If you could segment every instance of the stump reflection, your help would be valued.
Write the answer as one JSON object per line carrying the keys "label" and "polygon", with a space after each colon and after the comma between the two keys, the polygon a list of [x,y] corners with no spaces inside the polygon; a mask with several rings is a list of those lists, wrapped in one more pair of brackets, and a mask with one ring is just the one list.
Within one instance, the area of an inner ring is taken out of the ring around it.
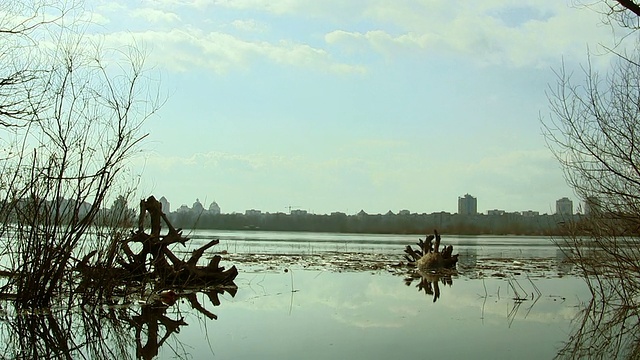
{"label": "stump reflection", "polygon": [[[2,358],[15,359],[67,359],[84,358],[107,359],[151,359],[157,356],[160,348],[170,340],[180,341],[177,335],[182,327],[188,326],[180,312],[180,304],[188,304],[190,312],[197,312],[212,320],[218,319],[209,307],[220,305],[219,295],[228,292],[233,298],[238,290],[234,280],[238,273],[236,266],[226,269],[220,265],[221,255],[205,256],[206,252],[220,242],[215,238],[192,251],[187,260],[174,255],[173,244],[180,244],[184,246],[189,239],[183,236],[181,229],[175,229],[167,219],[159,202],[151,196],[141,201],[138,228],[127,238],[110,237],[105,247],[96,239],[86,248],[77,250],[75,266],[62,276],[63,280],[49,298],[46,307],[24,306],[25,301],[16,301],[18,294],[9,292],[10,286],[4,285],[3,299],[8,300],[0,307],[4,312],[4,321],[0,323],[0,340],[6,348]],[[182,346],[168,346],[177,358],[185,358],[189,355],[176,353]],[[19,279],[19,274],[9,273],[5,275],[10,280]],[[165,235],[161,233],[162,220],[169,230]],[[198,294],[208,299],[208,303],[201,303]],[[151,224],[150,232],[144,229],[147,223]],[[201,261],[209,261],[205,266]]]}
{"label": "stump reflection", "polygon": [[433,234],[426,236],[425,240],[420,239],[417,243],[419,249],[414,249],[407,244],[404,251],[408,267],[411,268],[405,279],[405,285],[410,286],[414,281],[418,280],[417,287],[420,292],[424,291],[428,295],[432,295],[435,303],[440,297],[440,281],[444,285],[453,286],[452,275],[457,274],[456,267],[459,255],[453,253],[453,245],[445,246],[440,250],[441,240],[441,236],[436,229]]}
{"label": "stump reflection", "polygon": [[431,295],[434,303],[440,298],[441,294],[440,284],[447,286],[452,286],[453,282],[452,275],[456,275],[455,270],[444,270],[440,271],[441,272],[417,270],[409,273],[404,281],[407,286],[411,286],[415,282],[419,292],[423,292],[424,290],[425,295]]}
{"label": "stump reflection", "polygon": [[[154,359],[164,345],[165,351],[173,351],[172,358],[189,358],[190,354],[178,352],[184,347],[176,345],[181,343],[179,335],[181,329],[189,325],[181,314],[187,311],[197,311],[211,320],[218,319],[209,307],[221,305],[219,295],[226,293],[234,297],[238,288],[230,287],[176,292],[164,292],[150,294],[145,301],[141,300],[131,301],[125,298],[120,299],[109,305],[82,306],[78,305],[55,310],[47,310],[26,312],[9,315],[5,313],[0,324],[0,339],[5,348],[3,358],[12,359],[42,358],[57,359],[91,358],[100,359]],[[209,299],[209,304],[200,304],[198,293]],[[188,305],[190,310],[179,309],[182,304]]]}

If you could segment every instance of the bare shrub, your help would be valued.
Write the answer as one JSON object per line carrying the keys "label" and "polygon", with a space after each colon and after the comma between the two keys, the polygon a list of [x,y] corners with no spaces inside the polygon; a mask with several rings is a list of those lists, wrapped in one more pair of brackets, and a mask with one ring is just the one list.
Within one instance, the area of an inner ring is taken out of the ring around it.
{"label": "bare shrub", "polygon": [[53,297],[60,293],[62,285],[87,244],[101,252],[96,261],[109,261],[111,245],[117,238],[101,241],[94,226],[96,217],[109,199],[115,199],[114,191],[122,191],[120,178],[127,169],[128,162],[137,151],[146,135],[141,133],[141,124],[162,105],[145,70],[145,54],[136,46],[110,50],[84,36],[81,24],[74,21],[74,7],[60,8],[44,2],[31,3],[29,9],[17,2],[5,2],[0,9],[4,15],[0,22],[0,46],[6,46],[0,56],[3,63],[12,64],[14,69],[0,74],[0,131],[4,140],[0,165],[0,185],[2,225],[2,265],[11,274],[1,291],[12,295],[21,307],[50,306]]}

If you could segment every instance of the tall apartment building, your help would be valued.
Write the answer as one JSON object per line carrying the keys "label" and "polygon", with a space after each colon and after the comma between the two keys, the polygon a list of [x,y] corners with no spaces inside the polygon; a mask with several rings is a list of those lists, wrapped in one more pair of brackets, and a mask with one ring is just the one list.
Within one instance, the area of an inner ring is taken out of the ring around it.
{"label": "tall apartment building", "polygon": [[477,199],[469,194],[465,194],[464,197],[458,197],[458,214],[463,215],[473,215],[477,214]]}
{"label": "tall apartment building", "polygon": [[559,215],[572,215],[573,213],[573,202],[569,199],[567,197],[563,197],[563,198],[557,200],[556,203],[556,214]]}
{"label": "tall apartment building", "polygon": [[585,215],[594,215],[598,214],[602,212],[602,204],[600,200],[596,197],[591,196],[593,197],[587,197],[584,204],[585,207],[584,210]]}
{"label": "tall apartment building", "polygon": [[171,212],[170,205],[169,201],[165,198],[167,197],[162,196],[159,200],[162,206],[162,210],[165,214],[169,214]]}

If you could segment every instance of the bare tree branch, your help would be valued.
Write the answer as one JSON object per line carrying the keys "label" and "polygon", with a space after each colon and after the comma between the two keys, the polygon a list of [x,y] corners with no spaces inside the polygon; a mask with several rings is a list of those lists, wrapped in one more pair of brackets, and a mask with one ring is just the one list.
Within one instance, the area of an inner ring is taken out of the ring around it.
{"label": "bare tree branch", "polygon": [[634,13],[636,16],[640,16],[640,5],[633,1],[629,0],[616,0],[620,5]]}

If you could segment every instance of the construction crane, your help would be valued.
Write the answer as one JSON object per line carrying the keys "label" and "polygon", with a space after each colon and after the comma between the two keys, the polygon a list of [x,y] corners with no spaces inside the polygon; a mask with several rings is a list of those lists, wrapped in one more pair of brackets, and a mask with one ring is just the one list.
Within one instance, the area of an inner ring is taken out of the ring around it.
{"label": "construction crane", "polygon": [[293,209],[297,209],[300,207],[298,206],[294,206],[290,205],[285,207],[287,209],[288,209],[289,214],[291,214],[291,210]]}

